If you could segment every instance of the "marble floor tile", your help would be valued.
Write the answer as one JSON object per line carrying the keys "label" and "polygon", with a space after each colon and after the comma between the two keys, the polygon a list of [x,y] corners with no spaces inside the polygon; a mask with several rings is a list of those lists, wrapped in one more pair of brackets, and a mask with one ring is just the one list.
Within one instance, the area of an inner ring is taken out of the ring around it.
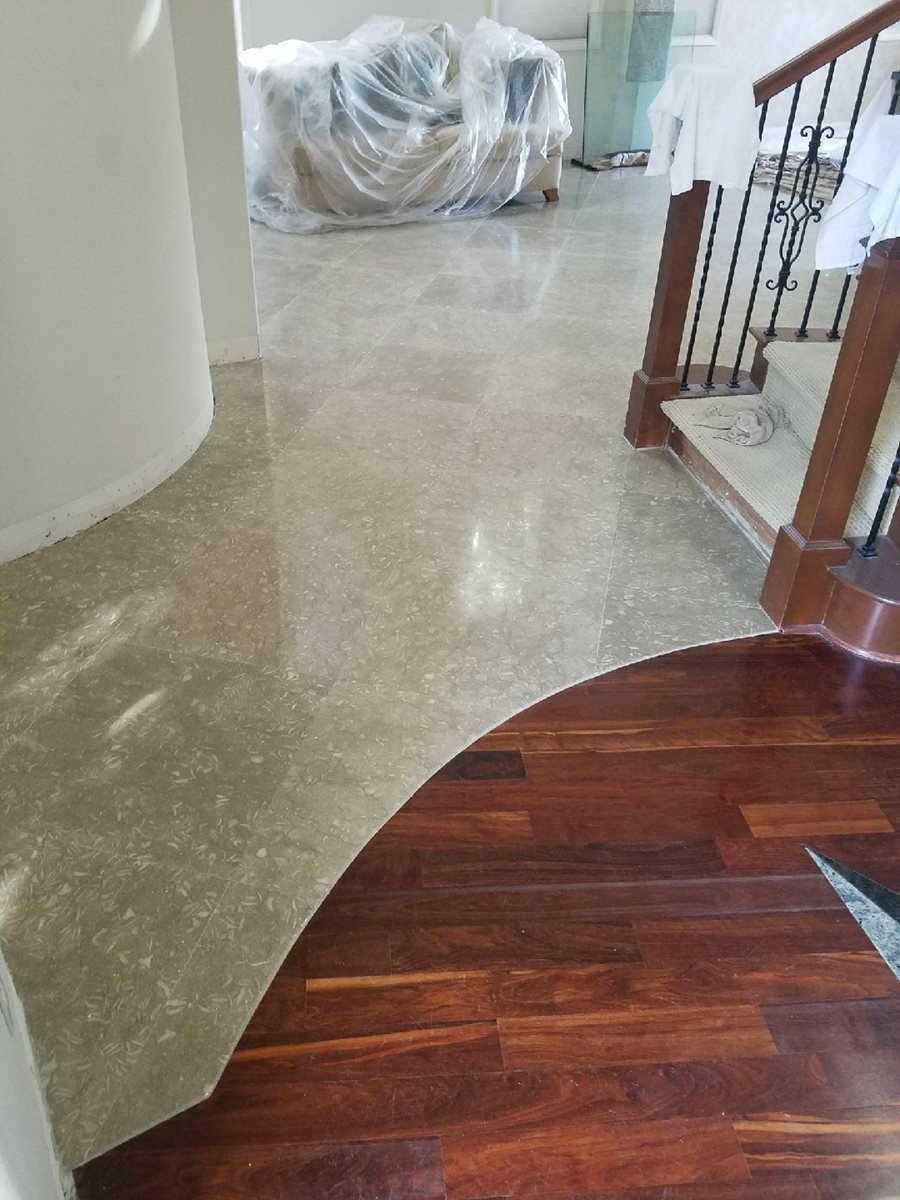
{"label": "marble floor tile", "polygon": [[427,354],[432,348],[451,348],[462,357],[472,351],[479,353],[494,353],[498,359],[523,328],[525,312],[496,311],[492,312],[478,311],[462,305],[456,306],[432,304],[428,306],[416,306],[415,311],[401,314],[384,332],[385,339],[403,345],[419,347]]}
{"label": "marble floor tile", "polygon": [[308,266],[321,265],[333,269],[346,260],[373,237],[374,231],[370,229],[340,229],[319,235],[302,235],[286,234],[254,221],[250,225],[255,265],[267,257],[286,264],[301,263]]}
{"label": "marble floor tile", "polygon": [[[448,406],[445,402],[419,395],[395,395],[360,386],[335,396],[320,410],[288,448],[279,465],[280,475],[292,470],[300,476],[311,458],[327,459],[332,468],[344,467],[347,476],[346,487],[354,487],[350,468],[363,467],[373,462],[406,470],[438,465],[459,455],[467,443],[475,405],[465,406],[459,403]],[[332,483],[341,486],[341,480],[332,478]]]}
{"label": "marble floor tile", "polygon": [[691,645],[767,632],[774,628],[757,603],[765,575],[765,562],[744,537],[735,537],[735,526],[705,497],[654,496],[631,491],[622,498],[600,639],[598,664],[601,670]]}
{"label": "marble floor tile", "polygon": [[624,487],[627,493],[635,492],[658,498],[680,498],[703,502],[704,494],[700,486],[684,468],[677,456],[670,450],[647,449],[630,455],[626,466]]}
{"label": "marble floor tile", "polygon": [[243,855],[258,811],[272,798],[314,713],[321,692],[305,679],[291,674],[251,671],[240,666],[189,659],[120,642],[97,656],[0,759],[0,822],[14,833],[49,832],[92,850],[127,856],[132,863],[187,866],[226,874]]}
{"label": "marble floor tile", "polygon": [[298,236],[253,225],[263,361],[215,369],[216,411],[210,437],[184,469],[136,504],[86,533],[0,570],[0,931],[35,1033],[59,1142],[71,1166],[206,1096],[280,961],[323,897],[368,839],[435,770],[479,735],[543,696],[625,662],[687,644],[771,628],[756,604],[764,568],[755,553],[668,453],[632,453],[621,433],[632,373],[640,361],[655,276],[651,250],[663,231],[668,187],[627,172],[594,175],[566,169],[559,206],[532,198],[484,218]]}
{"label": "marble floor tile", "polygon": [[151,1027],[184,970],[225,889],[225,881],[201,871],[142,866],[128,859],[87,853],[69,841],[48,839],[38,853],[26,852],[17,864],[7,855],[0,869],[0,942],[10,969],[26,996],[29,1027],[62,1158],[75,1164],[84,1158],[116,1093],[133,1069]]}
{"label": "marble floor tile", "polygon": [[203,1097],[210,1095],[260,996],[264,992],[293,941],[309,919],[321,897],[307,886],[299,896],[284,890],[251,888],[236,882],[229,884],[176,985],[167,991],[158,1014],[142,1036],[127,1082],[127,1097],[119,1090],[112,1098],[88,1148],[92,1157],[198,1101],[198,1086]]}
{"label": "marble floor tile", "polygon": [[418,298],[418,306],[463,307],[473,311],[486,313],[505,312],[518,313],[533,309],[539,302],[540,294],[527,280],[495,278],[445,272],[437,276],[422,292]]}
{"label": "marble floor tile", "polygon": [[214,445],[248,450],[268,462],[294,437],[327,400],[333,389],[326,380],[305,378],[303,360],[269,353],[264,360],[217,367],[212,371],[216,408],[216,418],[210,435]]}
{"label": "marble floor tile", "polygon": [[332,355],[332,371],[352,369],[361,356],[361,351],[366,350],[393,328],[398,318],[396,307],[385,294],[374,295],[364,304],[348,297],[329,298],[326,294],[302,294],[280,311],[260,329],[264,356],[272,352],[302,357],[308,345],[327,344]]}
{"label": "marble floor tile", "polygon": [[415,397],[445,403],[480,404],[484,397],[497,357],[488,351],[459,354],[451,347],[430,348],[427,355],[418,348],[386,339],[376,344],[358,364],[349,378],[349,384],[355,389],[365,392],[376,392],[385,397]]}
{"label": "marble floor tile", "polygon": [[505,359],[496,364],[490,375],[483,402],[485,409],[506,412],[511,420],[513,413],[536,413],[551,416],[577,416],[594,418],[599,424],[601,436],[621,439],[632,374],[625,363],[603,363],[600,367],[589,361],[580,361],[563,350],[550,349],[546,344],[518,349],[514,359]]}
{"label": "marble floor tile", "polygon": [[[371,576],[365,564],[354,564],[353,552],[360,542],[336,536],[324,537],[313,519],[294,507],[287,515],[277,509],[277,520],[266,521],[262,504],[258,503],[241,519],[218,526],[198,557],[181,565],[169,581],[150,620],[144,620],[131,636],[134,642],[186,655],[293,671],[312,688],[326,690],[342,667],[361,619],[367,610]],[[300,528],[295,536],[282,532],[285,520]],[[266,504],[281,493],[275,487],[265,494]]]}

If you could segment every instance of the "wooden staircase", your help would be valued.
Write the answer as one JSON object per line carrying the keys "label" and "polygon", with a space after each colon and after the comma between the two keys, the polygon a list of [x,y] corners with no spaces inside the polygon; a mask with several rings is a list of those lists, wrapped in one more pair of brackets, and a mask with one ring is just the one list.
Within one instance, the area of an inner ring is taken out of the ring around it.
{"label": "wooden staircase", "polygon": [[[792,88],[794,113],[808,77],[826,67],[822,100],[806,163],[775,183],[749,302],[733,288],[747,213],[760,196],[751,179],[734,236],[721,238],[722,191],[711,207],[711,185],[701,182],[671,201],[644,361],[634,379],[625,433],[635,448],[669,446],[771,560],[760,603],[780,628],[815,630],[862,654],[900,662],[900,515],[888,509],[883,530],[870,540],[875,558],[857,553],[869,534],[882,496],[895,477],[891,473],[900,438],[900,377],[894,378],[900,352],[900,238],[871,248],[856,286],[844,283],[831,327],[816,329],[809,324],[821,278],[814,273],[806,299],[793,277],[808,228],[817,222],[813,193],[832,77],[841,56],[869,43],[841,172],[847,160],[880,34],[900,19],[900,0],[891,0],[756,84],[763,127],[770,99]],[[768,442],[752,447],[734,445],[702,424],[714,397],[760,394],[782,405],[787,419]],[[732,259],[709,361],[699,366],[694,360],[718,233]],[[775,278],[767,282],[775,301],[768,327],[760,329],[757,308],[768,296],[760,286],[772,227],[778,221],[795,223],[787,251],[782,238]],[[744,316],[736,361],[726,369],[723,333],[736,310]],[[784,324],[792,295],[807,300],[794,326]],[[757,349],[751,370],[745,370],[743,355]],[[792,129],[789,123],[781,163],[784,169]],[[696,296],[692,328],[687,322]],[[802,204],[788,208],[798,194]]]}
{"label": "wooden staircase", "polygon": [[[807,345],[795,342],[772,342],[765,350],[768,369],[760,396],[775,403],[784,412],[784,424],[778,427],[770,440],[754,447],[735,445],[707,424],[711,400],[708,396],[672,399],[661,406],[673,426],[669,445],[738,523],[742,524],[767,557],[771,557],[779,528],[790,523],[797,507],[839,355],[839,343],[824,342]],[[849,537],[866,537],[870,532],[900,438],[900,377],[894,375],[844,533]]]}

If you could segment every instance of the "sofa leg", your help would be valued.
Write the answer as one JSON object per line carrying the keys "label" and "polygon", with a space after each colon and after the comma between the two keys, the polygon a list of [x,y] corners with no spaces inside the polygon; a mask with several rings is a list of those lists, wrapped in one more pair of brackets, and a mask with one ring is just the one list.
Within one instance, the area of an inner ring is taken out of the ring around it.
{"label": "sofa leg", "polygon": [[545,189],[543,193],[546,202],[553,203],[559,202],[560,196],[558,188],[552,188],[550,189]]}

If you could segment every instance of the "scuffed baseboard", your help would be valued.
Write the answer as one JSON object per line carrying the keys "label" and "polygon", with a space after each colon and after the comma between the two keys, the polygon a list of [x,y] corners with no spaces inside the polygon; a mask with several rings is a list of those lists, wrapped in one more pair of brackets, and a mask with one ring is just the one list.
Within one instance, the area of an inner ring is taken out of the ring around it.
{"label": "scuffed baseboard", "polygon": [[213,412],[211,394],[208,409],[165,450],[131,474],[55,509],[0,530],[0,563],[11,561],[82,531],[101,521],[139,499],[161,484],[189,460],[203,442],[210,428]]}

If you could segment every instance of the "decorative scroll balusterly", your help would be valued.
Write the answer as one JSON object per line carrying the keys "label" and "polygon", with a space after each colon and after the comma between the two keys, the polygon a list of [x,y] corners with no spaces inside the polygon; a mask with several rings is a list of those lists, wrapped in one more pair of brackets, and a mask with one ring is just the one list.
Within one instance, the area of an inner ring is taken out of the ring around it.
{"label": "decorative scroll balusterly", "polygon": [[765,281],[767,289],[775,292],[776,296],[766,335],[774,337],[777,332],[777,320],[784,295],[795,291],[799,285],[792,272],[803,251],[809,226],[821,222],[826,200],[816,195],[820,178],[820,152],[823,141],[835,137],[834,126],[825,125],[824,121],[837,61],[833,60],[829,65],[816,125],[806,125],[801,130],[801,136],[811,141],[806,155],[795,174],[790,195],[776,204],[774,224],[784,226],[779,247],[780,269],[776,278]]}

